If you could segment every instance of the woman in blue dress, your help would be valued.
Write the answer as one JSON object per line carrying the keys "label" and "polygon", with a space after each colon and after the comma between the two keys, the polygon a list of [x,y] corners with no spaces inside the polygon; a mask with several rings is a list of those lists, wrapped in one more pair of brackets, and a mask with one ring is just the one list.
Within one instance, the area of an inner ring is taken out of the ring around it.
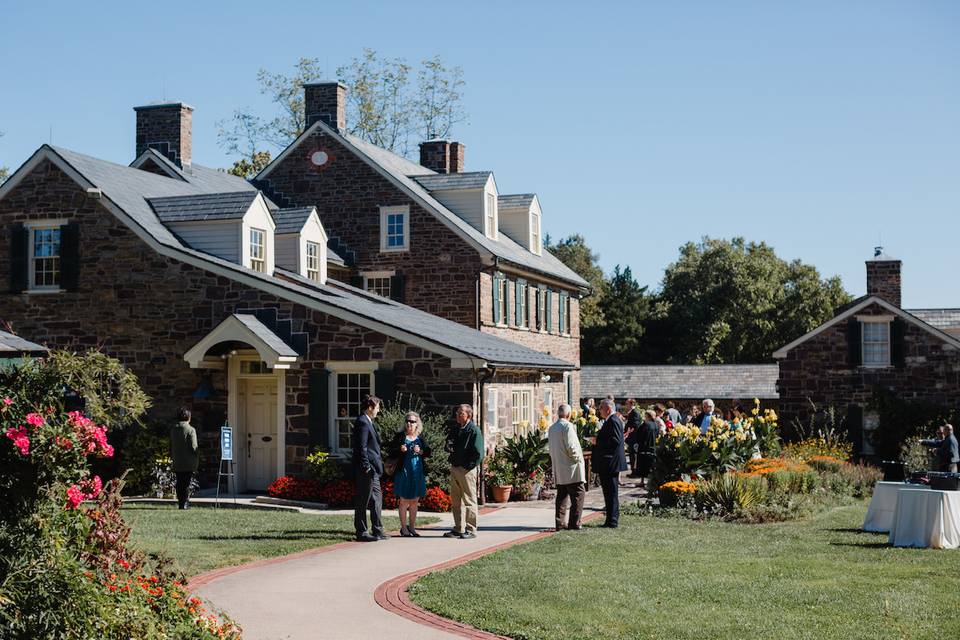
{"label": "woman in blue dress", "polygon": [[418,412],[408,412],[405,418],[404,430],[396,435],[392,444],[392,454],[397,460],[397,469],[394,479],[394,491],[399,503],[399,515],[401,523],[400,534],[405,537],[420,537],[415,528],[417,512],[420,498],[426,494],[426,478],[425,459],[431,452],[429,447],[421,436],[422,422]]}

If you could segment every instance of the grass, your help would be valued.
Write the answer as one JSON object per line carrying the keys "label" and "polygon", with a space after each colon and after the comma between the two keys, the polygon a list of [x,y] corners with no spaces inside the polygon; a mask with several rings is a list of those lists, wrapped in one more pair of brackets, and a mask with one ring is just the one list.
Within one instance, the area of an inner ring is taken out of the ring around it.
{"label": "grass", "polygon": [[495,633],[526,640],[621,639],[655,638],[704,640],[761,637],[784,639],[960,638],[960,551],[889,548],[885,534],[859,533],[866,504],[839,507],[806,520],[788,523],[752,525],[633,515],[622,517],[620,529],[608,530],[591,526],[580,532],[567,532],[501,551],[462,566],[426,576],[411,587],[412,600],[431,611]]}
{"label": "grass", "polygon": [[[174,566],[189,577],[214,569],[287,554],[350,540],[354,537],[353,517],[344,515],[319,515],[277,510],[227,509],[194,508],[181,512],[173,505],[133,505],[123,507],[124,518],[132,528],[131,539],[134,545],[148,553],[162,553],[172,559]],[[399,528],[399,518],[384,516],[384,526],[389,531]],[[418,517],[418,526],[438,521],[435,517]]]}

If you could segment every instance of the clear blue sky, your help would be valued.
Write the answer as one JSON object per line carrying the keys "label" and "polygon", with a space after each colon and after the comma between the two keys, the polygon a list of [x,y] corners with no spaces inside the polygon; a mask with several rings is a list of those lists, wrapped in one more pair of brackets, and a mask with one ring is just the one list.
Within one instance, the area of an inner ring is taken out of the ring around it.
{"label": "clear blue sky", "polygon": [[766,240],[784,257],[813,263],[825,275],[840,275],[851,293],[864,293],[864,262],[878,241],[904,262],[904,304],[912,307],[960,306],[957,241],[960,223],[960,3],[948,1],[702,2],[402,2],[158,3],[4,2],[0,44],[3,71],[0,101],[0,165],[17,166],[53,133],[53,143],[118,162],[130,162],[133,152],[134,105],[176,98],[194,104],[194,161],[228,167],[230,161],[216,145],[215,122],[239,106],[269,109],[255,82],[256,70],[289,71],[299,56],[317,57],[331,72],[367,47],[414,62],[435,54],[465,70],[470,122],[455,133],[465,143],[467,169],[493,169],[502,193],[537,191],[543,204],[545,228],[554,238],[582,232],[608,271],[617,263],[631,266],[638,280],[655,288],[682,243],[705,235]]}

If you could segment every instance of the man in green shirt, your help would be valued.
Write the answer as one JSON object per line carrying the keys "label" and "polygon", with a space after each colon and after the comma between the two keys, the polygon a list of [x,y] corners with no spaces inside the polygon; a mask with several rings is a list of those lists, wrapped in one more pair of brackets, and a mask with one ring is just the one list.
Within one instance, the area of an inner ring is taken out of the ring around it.
{"label": "man in green shirt", "polygon": [[484,456],[484,442],[482,432],[473,421],[473,407],[468,404],[462,404],[457,408],[456,417],[457,426],[453,427],[448,435],[446,448],[451,465],[450,478],[452,509],[455,527],[443,536],[450,538],[472,539],[476,537],[478,510],[477,493],[478,467]]}
{"label": "man in green shirt", "polygon": [[187,509],[189,501],[189,491],[193,473],[197,470],[199,461],[196,431],[190,424],[191,412],[186,408],[178,409],[177,424],[170,429],[171,470],[176,474],[176,493],[179,510]]}

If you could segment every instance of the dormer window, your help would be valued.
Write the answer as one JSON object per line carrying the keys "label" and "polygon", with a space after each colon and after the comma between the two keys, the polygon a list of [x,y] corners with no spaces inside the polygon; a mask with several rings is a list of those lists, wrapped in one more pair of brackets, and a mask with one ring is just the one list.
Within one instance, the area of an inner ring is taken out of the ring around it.
{"label": "dormer window", "polygon": [[497,196],[493,193],[487,193],[486,198],[485,225],[485,235],[490,238],[495,239],[497,238],[498,223],[497,218]]}
{"label": "dormer window", "polygon": [[381,223],[381,252],[409,251],[409,206],[404,206],[380,207]]}
{"label": "dormer window", "polygon": [[879,317],[875,319],[860,318],[862,326],[861,340],[863,367],[886,367],[891,364],[890,339],[890,319],[885,317]]}
{"label": "dormer window", "polygon": [[250,228],[250,268],[256,272],[266,273],[266,231],[255,228]]}
{"label": "dormer window", "polygon": [[315,281],[320,282],[321,278],[320,271],[320,244],[308,241],[305,246],[306,248],[305,254],[306,262],[306,274],[307,278]]}

